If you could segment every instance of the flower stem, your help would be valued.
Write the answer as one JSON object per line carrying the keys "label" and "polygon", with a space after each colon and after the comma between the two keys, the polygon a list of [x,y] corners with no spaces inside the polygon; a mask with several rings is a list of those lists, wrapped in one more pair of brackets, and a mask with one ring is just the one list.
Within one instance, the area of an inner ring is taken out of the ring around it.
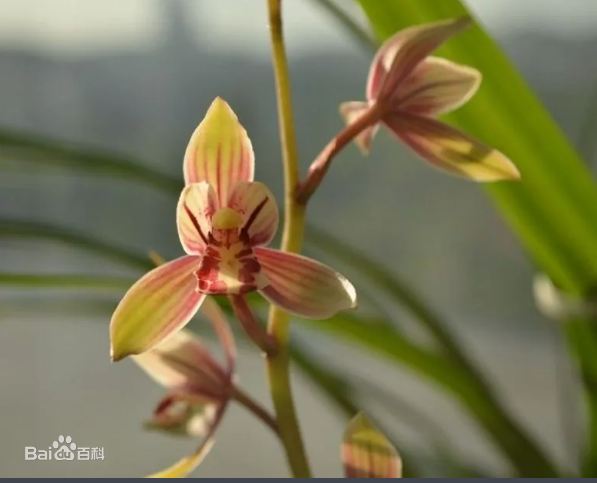
{"label": "flower stem", "polygon": [[304,206],[321,183],[335,156],[364,130],[377,123],[383,114],[383,110],[380,104],[375,103],[361,116],[352,123],[348,125],[327,144],[313,162],[309,168],[306,180],[300,185],[296,195],[298,204]]}
{"label": "flower stem", "polygon": [[260,404],[238,387],[234,387],[232,395],[233,399],[244,407],[258,418],[270,428],[279,437],[279,432],[277,423],[274,417],[264,408]]}
{"label": "flower stem", "polygon": [[[272,49],[272,55],[276,88],[284,173],[285,203],[285,213],[282,243],[281,250],[291,252],[300,252],[304,233],[305,215],[305,208],[296,202],[296,192],[299,182],[298,152],[294,128],[289,75],[282,30],[281,0],[268,0],[269,21]],[[271,393],[276,414],[279,431],[293,477],[311,477],[311,473],[306,455],[292,395],[289,367],[289,331],[290,315],[273,305],[270,309],[268,331],[276,339],[278,351],[275,355],[268,355],[266,360]]]}

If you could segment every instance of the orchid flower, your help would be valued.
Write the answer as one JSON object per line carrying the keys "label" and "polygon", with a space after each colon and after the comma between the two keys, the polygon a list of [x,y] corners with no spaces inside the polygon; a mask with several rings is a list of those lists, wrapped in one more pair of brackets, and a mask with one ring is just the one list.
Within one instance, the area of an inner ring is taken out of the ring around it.
{"label": "orchid flower", "polygon": [[181,460],[171,467],[151,477],[182,477],[189,473],[202,461],[213,445],[216,431],[234,391],[234,377],[236,354],[234,339],[224,315],[216,302],[211,298],[207,298],[202,305],[202,312],[212,324],[225,355],[226,361],[223,365],[218,362],[200,340],[185,329],[179,331],[150,351],[131,358],[157,382],[168,389],[168,393],[158,404],[151,420],[146,423],[147,428],[160,430],[173,434],[205,438],[193,454]]}
{"label": "orchid flower", "polygon": [[114,361],[149,350],[187,324],[197,311],[207,295],[235,295],[258,291],[270,302],[293,314],[314,319],[329,318],[338,311],[356,307],[356,291],[350,282],[338,272],[310,258],[265,247],[273,239],[278,226],[279,216],[275,197],[264,184],[254,181],[254,153],[246,132],[227,103],[218,97],[192,136],[184,156],[184,176],[186,185],[179,199],[177,210],[177,227],[182,246],[187,255],[164,264],[146,274],[129,289],[114,312],[111,322],[112,357]]}
{"label": "orchid flower", "polygon": [[436,119],[438,115],[457,109],[470,100],[479,88],[482,76],[476,69],[429,55],[444,42],[470,25],[469,17],[414,26],[398,32],[381,46],[374,58],[370,69],[366,87],[366,102],[348,102],[341,104],[340,111],[346,122],[358,130],[354,141],[365,154],[369,151],[370,144],[380,125],[384,125],[394,135],[422,158],[447,172],[469,178],[476,181],[485,182],[520,178],[519,172],[510,160],[500,152],[485,145],[467,134]]}
{"label": "orchid flower", "polygon": [[388,438],[369,421],[363,413],[359,413],[348,425],[345,431],[341,451],[341,455],[344,465],[345,477],[350,478],[400,478],[402,474],[402,462],[396,450]]}

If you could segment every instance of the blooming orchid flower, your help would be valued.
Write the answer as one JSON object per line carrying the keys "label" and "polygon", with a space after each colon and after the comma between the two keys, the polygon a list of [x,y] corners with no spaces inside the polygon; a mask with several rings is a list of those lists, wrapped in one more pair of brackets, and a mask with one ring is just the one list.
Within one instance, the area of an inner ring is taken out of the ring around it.
{"label": "blooming orchid flower", "polygon": [[385,435],[371,423],[363,413],[359,413],[349,423],[345,431],[341,448],[341,457],[344,464],[345,478],[402,478],[402,461],[397,451]]}
{"label": "blooming orchid flower", "polygon": [[519,172],[510,160],[500,152],[487,146],[465,133],[437,120],[437,116],[459,108],[475,94],[481,83],[481,73],[476,69],[428,55],[452,36],[460,32],[470,24],[469,17],[414,26],[398,32],[381,46],[374,58],[370,69],[366,87],[366,102],[347,102],[340,105],[340,112],[348,124],[358,124],[363,126],[354,140],[365,155],[369,150],[370,144],[380,125],[384,125],[394,135],[422,158],[447,172],[483,182],[520,178]]}
{"label": "blooming orchid flower", "polygon": [[205,438],[202,443],[192,455],[182,459],[170,468],[155,474],[151,477],[181,477],[191,472],[205,457],[213,445],[215,433],[233,394],[236,353],[234,339],[224,315],[216,302],[211,298],[207,298],[202,305],[202,312],[211,323],[217,335],[227,362],[221,365],[199,339],[184,329],[176,333],[150,351],[133,357],[134,361],[157,382],[167,388],[169,392],[158,404],[151,420],[146,423],[146,427],[163,431],[173,434]]}
{"label": "blooming orchid flower", "polygon": [[187,324],[199,308],[207,295],[235,295],[258,291],[270,302],[293,314],[314,319],[330,318],[336,311],[356,307],[356,292],[351,283],[336,271],[310,258],[265,247],[273,238],[278,227],[279,215],[274,196],[264,184],[254,181],[254,153],[246,132],[227,103],[218,97],[192,136],[184,156],[184,176],[186,185],[180,197],[177,209],[177,224],[180,240],[187,255],[169,262],[149,272],[131,287],[115,310],[111,322],[112,357],[114,361],[149,350]]}

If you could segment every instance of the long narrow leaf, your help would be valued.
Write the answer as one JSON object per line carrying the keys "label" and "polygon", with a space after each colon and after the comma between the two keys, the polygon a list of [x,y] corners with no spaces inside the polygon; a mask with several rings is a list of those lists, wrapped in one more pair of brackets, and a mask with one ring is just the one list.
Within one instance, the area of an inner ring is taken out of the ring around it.
{"label": "long narrow leaf", "polygon": [[17,132],[11,132],[4,129],[0,131],[0,155],[8,159],[14,158],[23,163],[33,163],[65,169],[73,169],[99,175],[122,178],[143,182],[160,189],[174,193],[179,193],[183,185],[182,181],[148,167],[142,163],[131,158],[100,150],[94,150],[29,135]]}

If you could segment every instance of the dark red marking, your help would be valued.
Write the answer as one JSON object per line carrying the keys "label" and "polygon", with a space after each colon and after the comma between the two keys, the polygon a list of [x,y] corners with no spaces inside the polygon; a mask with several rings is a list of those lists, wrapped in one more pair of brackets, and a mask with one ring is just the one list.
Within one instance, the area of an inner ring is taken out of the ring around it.
{"label": "dark red marking", "polygon": [[253,211],[249,217],[243,228],[243,231],[248,232],[248,231],[258,215],[270,198],[266,196],[266,197]]}
{"label": "dark red marking", "polygon": [[184,202],[183,206],[187,215],[188,215],[190,219],[196,230],[206,245],[208,244],[208,242],[207,238],[202,231],[197,219],[185,203]]}

